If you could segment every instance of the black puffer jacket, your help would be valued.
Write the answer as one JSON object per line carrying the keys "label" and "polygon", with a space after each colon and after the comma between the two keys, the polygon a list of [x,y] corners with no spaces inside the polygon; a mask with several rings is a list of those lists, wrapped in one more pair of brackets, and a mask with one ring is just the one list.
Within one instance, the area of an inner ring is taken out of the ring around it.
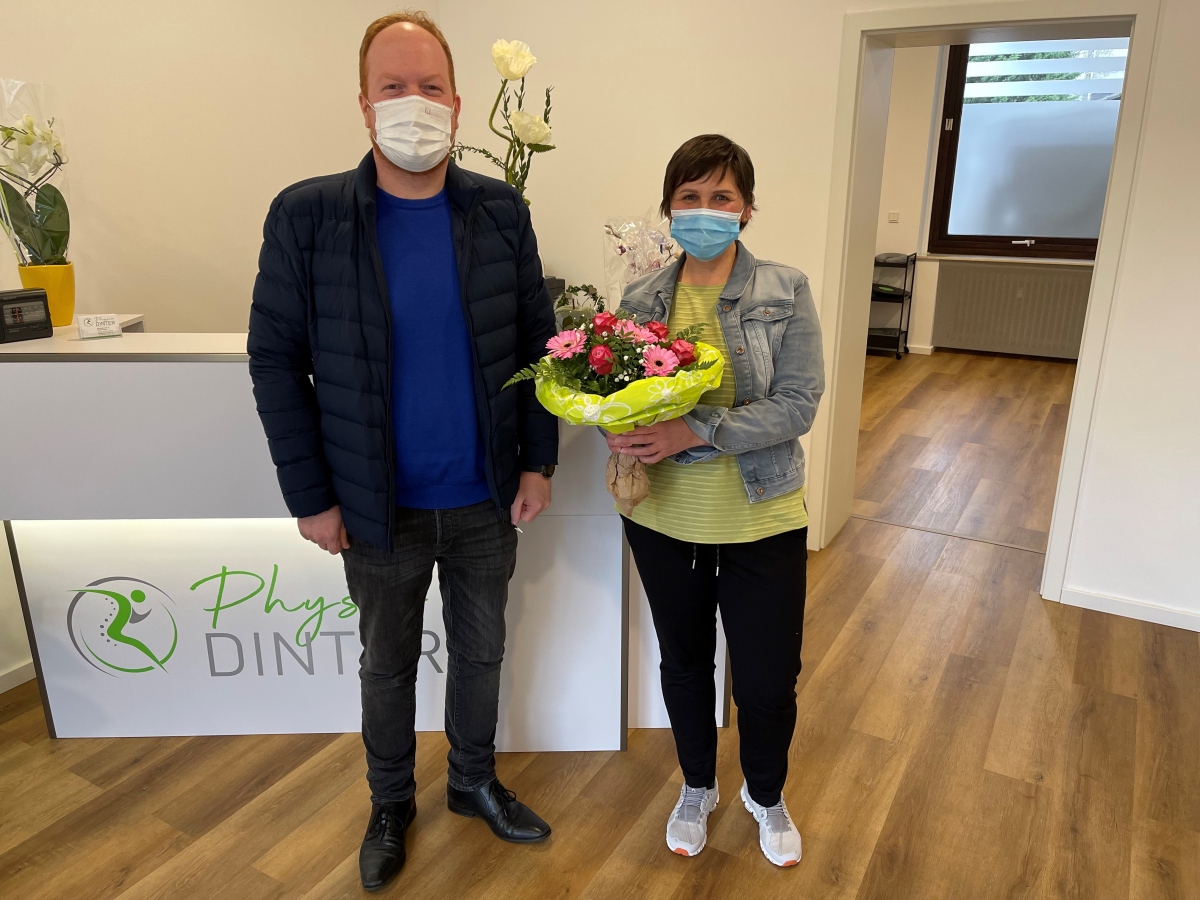
{"label": "black puffer jacket", "polygon": [[[389,547],[394,503],[394,450],[391,417],[392,352],[390,306],[376,236],[376,168],[370,152],[355,171],[303,181],[286,189],[274,200],[267,217],[250,317],[248,347],[254,393],[286,503],[294,517],[312,516],[340,503],[345,527],[356,537],[382,548]],[[509,376],[539,358],[556,328],[527,207],[515,190],[503,182],[462,170],[451,161],[446,178],[465,317],[472,337],[478,421],[485,448],[487,482],[497,507],[506,508],[515,500],[521,471],[557,463],[558,422],[536,402],[530,382],[502,391]],[[402,435],[401,440],[420,440],[420,435]]]}

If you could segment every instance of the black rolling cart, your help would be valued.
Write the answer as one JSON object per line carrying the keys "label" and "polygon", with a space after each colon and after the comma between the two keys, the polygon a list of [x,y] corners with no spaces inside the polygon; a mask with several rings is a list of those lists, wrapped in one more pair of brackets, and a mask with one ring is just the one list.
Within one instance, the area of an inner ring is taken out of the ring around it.
{"label": "black rolling cart", "polygon": [[[900,304],[900,316],[898,327],[868,328],[867,350],[894,353],[898,360],[908,351],[908,333],[910,325],[912,292],[915,282],[915,272],[916,254],[883,253],[875,258],[871,302]],[[893,270],[904,269],[902,282],[896,285]]]}

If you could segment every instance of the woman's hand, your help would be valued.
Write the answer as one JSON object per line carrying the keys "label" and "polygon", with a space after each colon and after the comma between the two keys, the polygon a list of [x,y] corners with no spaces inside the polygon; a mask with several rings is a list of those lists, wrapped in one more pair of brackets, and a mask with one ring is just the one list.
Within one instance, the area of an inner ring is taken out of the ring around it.
{"label": "woman's hand", "polygon": [[645,464],[649,465],[687,449],[706,445],[704,441],[694,433],[681,417],[649,426],[637,426],[631,431],[619,435],[605,432],[606,440],[611,452],[635,457]]}

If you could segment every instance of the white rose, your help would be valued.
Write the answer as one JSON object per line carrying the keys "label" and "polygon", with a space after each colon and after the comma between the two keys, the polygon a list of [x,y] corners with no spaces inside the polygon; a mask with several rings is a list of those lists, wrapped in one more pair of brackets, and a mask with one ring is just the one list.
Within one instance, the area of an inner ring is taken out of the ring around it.
{"label": "white rose", "polygon": [[493,61],[501,76],[507,80],[519,80],[523,78],[537,61],[527,44],[521,41],[513,41],[497,40],[492,46]]}
{"label": "white rose", "polygon": [[540,145],[547,146],[551,145],[552,137],[552,130],[541,117],[518,110],[509,115],[513,132],[520,141],[527,145]]}

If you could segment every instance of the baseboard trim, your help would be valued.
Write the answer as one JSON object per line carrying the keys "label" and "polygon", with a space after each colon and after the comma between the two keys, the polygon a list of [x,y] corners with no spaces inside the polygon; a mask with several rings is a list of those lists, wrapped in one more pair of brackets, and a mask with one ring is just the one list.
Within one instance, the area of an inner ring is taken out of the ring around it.
{"label": "baseboard trim", "polygon": [[35,678],[36,674],[32,660],[25,663],[19,664],[5,673],[0,673],[0,693],[4,693]]}
{"label": "baseboard trim", "polygon": [[1134,619],[1183,629],[1200,633],[1200,612],[1169,607],[1122,598],[1117,598],[1064,587],[1061,592],[1060,601],[1065,604],[1103,612]]}
{"label": "baseboard trim", "polygon": [[931,355],[934,349],[933,345],[915,345],[910,343],[907,348],[910,353],[921,355]]}

